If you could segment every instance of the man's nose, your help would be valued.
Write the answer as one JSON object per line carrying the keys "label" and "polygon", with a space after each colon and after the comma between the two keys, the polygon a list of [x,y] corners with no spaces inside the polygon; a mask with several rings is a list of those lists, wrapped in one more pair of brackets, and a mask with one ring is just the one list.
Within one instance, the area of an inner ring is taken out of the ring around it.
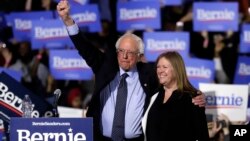
{"label": "man's nose", "polygon": [[125,51],[123,54],[123,58],[128,58],[128,53]]}

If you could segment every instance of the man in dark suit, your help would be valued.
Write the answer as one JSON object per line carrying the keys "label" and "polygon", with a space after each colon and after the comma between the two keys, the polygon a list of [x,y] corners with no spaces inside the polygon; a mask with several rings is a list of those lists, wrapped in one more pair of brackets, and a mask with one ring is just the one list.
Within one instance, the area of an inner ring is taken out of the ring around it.
{"label": "man in dark suit", "polygon": [[[150,96],[154,94],[154,92],[158,86],[157,78],[154,72],[154,65],[147,63],[140,62],[144,52],[144,46],[142,40],[136,35],[129,33],[125,34],[116,41],[116,48],[109,48],[104,52],[102,52],[93,46],[86,37],[85,35],[79,33],[79,29],[71,17],[69,13],[70,8],[67,0],[59,1],[57,8],[58,13],[66,26],[71,39],[82,57],[86,60],[87,64],[91,67],[95,75],[95,88],[92,99],[87,112],[87,117],[93,117],[94,123],[94,141],[143,141],[143,135],[141,127],[141,119],[146,108],[149,102]],[[122,127],[124,132],[121,140],[114,139],[112,131],[115,115],[117,105],[122,103],[116,103],[116,99],[118,91],[118,87],[121,77],[125,73],[129,76],[126,78],[127,88],[127,93],[124,124]],[[198,105],[203,106],[205,105],[204,95],[194,99]]]}

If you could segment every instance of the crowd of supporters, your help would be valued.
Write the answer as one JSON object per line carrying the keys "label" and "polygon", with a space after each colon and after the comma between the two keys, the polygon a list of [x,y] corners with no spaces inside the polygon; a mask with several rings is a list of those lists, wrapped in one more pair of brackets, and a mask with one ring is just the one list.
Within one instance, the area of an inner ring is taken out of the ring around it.
{"label": "crowd of supporters", "polygon": [[[48,99],[52,96],[55,89],[60,88],[63,92],[62,96],[59,101],[59,105],[77,108],[86,108],[94,88],[93,87],[94,81],[92,80],[85,81],[81,80],[55,80],[51,74],[50,75],[48,56],[49,50],[45,48],[38,50],[32,50],[30,41],[17,41],[13,36],[11,27],[0,27],[0,67],[2,67],[17,70],[22,72],[22,76],[21,83],[35,94],[39,95],[45,99]],[[178,6],[161,6],[161,29],[158,31],[185,31],[190,33],[190,49],[189,53],[191,57],[213,60],[215,63],[215,83],[228,84],[232,84],[233,82],[238,56],[241,55],[250,56],[249,54],[241,54],[238,52],[239,48],[240,31],[236,32],[231,31],[223,32],[210,32],[206,31],[198,32],[193,31],[192,14],[192,5],[195,0],[183,0],[183,4]],[[116,6],[117,0],[89,0],[89,3],[97,4],[99,8],[101,15],[102,31],[95,33],[88,33],[88,35],[95,46],[104,52],[106,48],[113,47],[108,41],[112,38],[116,38],[123,33],[116,31]],[[0,0],[0,12],[7,14],[14,12],[20,12],[39,11],[43,10],[54,11],[56,8],[57,2],[52,0]],[[213,122],[209,126],[209,133],[211,138],[224,140],[225,136],[221,136],[221,134],[228,135],[228,129],[230,122],[223,114],[220,118],[226,121],[226,125],[222,127]],[[250,21],[250,16],[248,11],[249,1],[247,0],[223,0],[226,1],[235,1],[239,3],[239,12],[241,16],[239,26]],[[144,31],[151,31],[153,29],[147,29],[143,30],[129,31],[141,36]],[[202,2],[207,0],[198,0]],[[125,2],[130,0],[122,0]]]}

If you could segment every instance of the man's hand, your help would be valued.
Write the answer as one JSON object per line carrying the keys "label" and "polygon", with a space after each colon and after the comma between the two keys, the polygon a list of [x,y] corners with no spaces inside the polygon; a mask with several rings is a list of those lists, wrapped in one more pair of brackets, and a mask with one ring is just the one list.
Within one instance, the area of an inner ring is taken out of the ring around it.
{"label": "man's hand", "polygon": [[192,103],[193,101],[194,105],[198,105],[200,107],[205,107],[206,103],[205,97],[204,93],[203,93],[200,91],[197,92],[198,96],[197,96],[193,98],[192,99]]}
{"label": "man's hand", "polygon": [[70,15],[69,10],[70,12],[70,6],[68,2],[68,0],[62,0],[58,3],[57,7],[57,11],[59,15],[63,21],[66,26],[69,26],[74,24],[74,22]]}

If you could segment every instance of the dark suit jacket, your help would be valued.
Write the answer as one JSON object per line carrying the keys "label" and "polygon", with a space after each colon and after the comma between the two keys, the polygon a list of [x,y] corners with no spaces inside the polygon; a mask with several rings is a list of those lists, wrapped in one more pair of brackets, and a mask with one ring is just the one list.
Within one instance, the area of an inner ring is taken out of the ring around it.
{"label": "dark suit jacket", "polygon": [[[78,33],[79,34],[70,37],[78,51],[81,56],[85,59],[87,63],[92,69],[95,75],[95,86],[93,96],[88,109],[87,114],[88,117],[93,117],[94,123],[94,140],[101,141],[101,133],[100,129],[101,125],[100,124],[102,108],[103,108],[100,103],[100,94],[101,90],[107,86],[115,77],[115,76],[119,70],[119,66],[118,63],[116,50],[115,46],[109,47],[104,53],[92,45],[85,35]],[[145,107],[147,106],[151,95],[154,94],[155,90],[158,86],[158,83],[155,71],[154,70],[154,65],[147,63],[138,62],[137,65],[138,72],[141,85],[146,95]],[[112,41],[114,46],[115,44],[114,40]]]}

